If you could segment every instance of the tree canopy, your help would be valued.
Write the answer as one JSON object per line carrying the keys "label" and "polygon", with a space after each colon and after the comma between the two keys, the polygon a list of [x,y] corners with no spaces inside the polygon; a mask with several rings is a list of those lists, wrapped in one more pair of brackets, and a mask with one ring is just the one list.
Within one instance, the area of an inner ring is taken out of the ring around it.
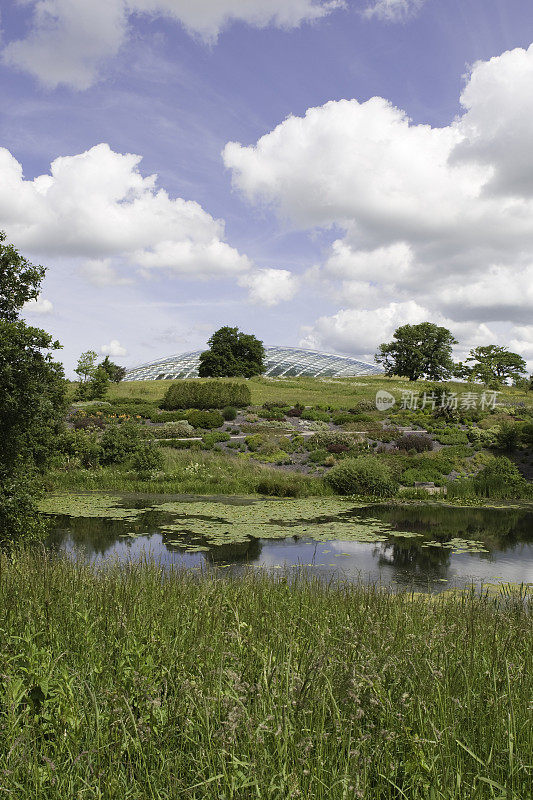
{"label": "tree canopy", "polygon": [[39,526],[35,506],[39,490],[39,475],[47,466],[55,450],[57,433],[62,423],[66,389],[62,365],[53,361],[52,353],[61,346],[45,331],[28,325],[18,318],[18,313],[27,300],[37,297],[44,272],[41,267],[34,267],[16,251],[12,245],[4,245],[5,235],[1,234],[0,261],[6,272],[0,272],[0,540],[13,540],[29,535]]}
{"label": "tree canopy", "polygon": [[464,364],[458,364],[456,370],[457,376],[474,381],[480,381],[490,387],[497,387],[510,380],[518,381],[526,372],[526,362],[521,356],[508,350],[504,347],[496,345],[486,345],[472,349]]}
{"label": "tree canopy", "polygon": [[6,233],[0,230],[0,319],[10,321],[16,320],[21,309],[27,301],[37,299],[40,290],[40,286],[45,274],[45,269],[40,266],[34,266],[27,259],[20,255],[13,245],[4,243],[6,239]]}
{"label": "tree canopy", "polygon": [[400,327],[395,331],[392,342],[381,344],[375,357],[376,362],[383,364],[386,374],[408,377],[411,382],[423,378],[436,381],[444,380],[451,376],[454,368],[452,357],[452,347],[458,343],[448,329],[429,322],[425,322],[415,325],[405,325]]}
{"label": "tree canopy", "polygon": [[265,367],[264,363],[265,353],[263,343],[254,336],[240,332],[238,328],[226,326],[221,328],[214,333],[208,341],[209,349],[200,354],[199,377],[250,377],[264,373]]}

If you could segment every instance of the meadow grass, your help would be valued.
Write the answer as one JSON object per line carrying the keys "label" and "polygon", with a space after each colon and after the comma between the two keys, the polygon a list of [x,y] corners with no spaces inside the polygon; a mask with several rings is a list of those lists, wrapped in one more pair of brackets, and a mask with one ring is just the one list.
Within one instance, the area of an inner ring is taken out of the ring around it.
{"label": "meadow grass", "polygon": [[281,470],[265,466],[255,461],[210,451],[181,451],[170,448],[163,448],[164,466],[160,474],[146,478],[140,477],[125,465],[115,465],[93,469],[51,470],[46,477],[46,487],[50,490],[106,490],[155,493],[228,495],[265,493],[301,497],[330,495],[333,491],[319,478]]}
{"label": "meadow grass", "polygon": [[0,784],[4,796],[36,800],[94,799],[286,800],[303,797],[312,800],[485,800],[525,800],[530,797],[533,732],[531,721],[532,627],[528,599],[401,595],[366,586],[325,585],[308,578],[274,580],[265,574],[238,579],[160,568],[154,563],[96,568],[43,554],[0,555],[0,657],[1,693]]}
{"label": "meadow grass", "polygon": [[[398,399],[400,390],[418,391],[422,393],[432,385],[423,381],[410,382],[406,379],[388,378],[380,376],[370,376],[342,379],[321,379],[304,377],[287,379],[271,379],[259,377],[247,381],[252,393],[252,404],[259,406],[266,402],[279,401],[289,404],[298,402],[304,405],[322,405],[336,408],[351,408],[361,401],[367,401],[374,403],[376,392],[381,389],[394,393]],[[110,385],[108,393],[109,399],[128,398],[141,398],[152,401],[161,401],[171,382],[169,381],[133,381]],[[504,386],[501,390],[499,402],[512,404],[520,402],[528,406],[533,405],[533,393],[511,387]],[[449,392],[475,391],[481,394],[485,388],[480,385],[471,386],[464,383],[450,382],[446,384]]]}

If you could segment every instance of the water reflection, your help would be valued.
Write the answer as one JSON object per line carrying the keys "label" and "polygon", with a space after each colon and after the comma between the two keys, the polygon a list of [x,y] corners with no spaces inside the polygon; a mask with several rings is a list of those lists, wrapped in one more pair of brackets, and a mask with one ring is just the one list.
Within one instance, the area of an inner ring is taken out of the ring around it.
{"label": "water reflection", "polygon": [[[390,537],[382,543],[332,541],[320,542],[289,535],[283,541],[251,538],[247,541],[208,548],[205,552],[187,552],[187,544],[206,545],[196,537],[177,544],[170,533],[161,534],[161,526],[171,521],[172,515],[148,509],[138,521],[57,517],[47,545],[55,552],[99,563],[108,559],[131,560],[147,554],[164,564],[179,563],[189,567],[226,567],[229,574],[240,574],[254,567],[292,569],[296,565],[328,580],[335,577],[435,590],[477,582],[508,581],[515,583],[533,583],[533,511],[526,509],[470,509],[435,506],[397,506],[383,505],[354,510],[353,514],[360,519],[379,519],[391,525],[395,530],[420,534],[417,538]],[[454,553],[444,546],[423,546],[429,542],[444,544],[455,538],[481,541],[488,552]]]}

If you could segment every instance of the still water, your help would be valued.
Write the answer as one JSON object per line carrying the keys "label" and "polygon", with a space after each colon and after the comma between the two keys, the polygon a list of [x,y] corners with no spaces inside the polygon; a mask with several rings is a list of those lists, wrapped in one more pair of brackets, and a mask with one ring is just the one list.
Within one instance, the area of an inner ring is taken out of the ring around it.
{"label": "still water", "polygon": [[[326,580],[336,579],[377,583],[395,588],[434,591],[490,583],[533,584],[533,512],[532,508],[492,509],[446,507],[435,505],[390,505],[384,504],[352,509],[349,513],[354,524],[372,529],[377,520],[387,524],[389,532],[383,540],[376,542],[343,540],[341,532],[326,541],[292,534],[289,526],[286,537],[273,539],[250,536],[244,541],[205,547],[202,552],[189,552],[185,544],[175,542],[176,537],[164,531],[166,516],[161,512],[146,509],[133,525],[125,520],[55,516],[47,547],[61,555],[96,563],[112,560],[122,562],[150,558],[164,565],[173,564],[193,569],[218,569],[221,574],[242,575],[259,568],[282,574],[300,569]],[[234,500],[219,498],[213,504],[213,516],[234,504]],[[336,530],[334,518],[329,524]]]}

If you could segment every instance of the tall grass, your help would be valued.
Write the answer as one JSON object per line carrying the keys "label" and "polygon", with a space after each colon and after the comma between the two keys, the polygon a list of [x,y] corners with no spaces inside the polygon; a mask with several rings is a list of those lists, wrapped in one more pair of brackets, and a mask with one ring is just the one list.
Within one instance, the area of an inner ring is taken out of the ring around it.
{"label": "tall grass", "polygon": [[371,587],[327,586],[305,579],[273,581],[265,575],[236,580],[160,570],[157,565],[112,566],[98,571],[79,564],[23,553],[13,558],[0,557],[0,669],[2,688],[0,711],[0,785],[6,797],[58,800],[67,798],[233,800],[305,798],[315,800],[465,800],[529,798],[533,733],[531,722],[532,626],[527,600],[494,601],[473,596],[431,598],[391,594]]}
{"label": "tall grass", "polygon": [[181,451],[163,447],[164,470],[159,474],[147,479],[139,477],[128,466],[116,465],[94,469],[54,470],[47,475],[47,489],[52,490],[97,490],[189,494],[274,494],[280,496],[302,497],[327,495],[333,493],[320,478],[280,470],[264,466],[254,461],[207,451]]}

